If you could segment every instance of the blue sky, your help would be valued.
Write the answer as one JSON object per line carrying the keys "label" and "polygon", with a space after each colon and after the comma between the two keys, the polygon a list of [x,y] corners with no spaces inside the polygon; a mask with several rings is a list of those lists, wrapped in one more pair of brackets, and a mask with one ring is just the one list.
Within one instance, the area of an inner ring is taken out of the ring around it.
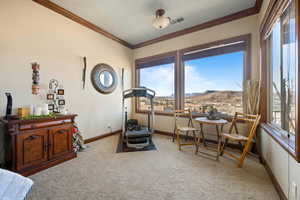
{"label": "blue sky", "polygon": [[[234,53],[226,54],[204,58],[200,59],[192,60],[185,62],[185,93],[192,93],[203,92],[207,90],[226,90],[241,91],[243,76],[243,60],[244,52],[236,52]],[[167,64],[154,67],[141,69],[140,74],[141,86],[145,86],[149,88],[153,89],[157,92],[157,96],[168,96],[174,93],[174,69],[173,64]]]}

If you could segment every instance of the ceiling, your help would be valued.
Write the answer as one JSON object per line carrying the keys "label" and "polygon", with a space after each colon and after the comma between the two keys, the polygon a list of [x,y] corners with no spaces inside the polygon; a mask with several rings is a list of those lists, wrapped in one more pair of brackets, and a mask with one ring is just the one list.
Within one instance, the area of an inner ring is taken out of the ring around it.
{"label": "ceiling", "polygon": [[[251,8],[255,6],[256,0],[83,0],[50,0],[54,3],[75,14],[119,38],[133,45],[135,45],[161,36],[188,28],[200,24]],[[161,30],[157,30],[152,27],[152,22],[155,16],[155,11],[160,8],[166,9],[166,16],[173,18],[183,17],[185,20],[178,24],[171,25],[165,29]]]}

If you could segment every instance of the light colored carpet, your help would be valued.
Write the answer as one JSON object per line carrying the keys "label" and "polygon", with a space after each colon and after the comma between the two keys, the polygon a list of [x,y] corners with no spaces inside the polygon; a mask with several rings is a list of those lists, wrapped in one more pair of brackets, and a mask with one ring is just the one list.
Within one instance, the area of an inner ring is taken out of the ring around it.
{"label": "light colored carpet", "polygon": [[169,137],[155,135],[153,140],[159,150],[154,151],[123,153],[115,153],[118,137],[113,136],[90,144],[90,148],[87,152],[79,153],[77,158],[48,169],[31,176],[35,183],[28,200],[92,200],[277,200],[279,198],[263,166],[253,159],[247,159],[244,168],[240,169],[236,167],[235,162],[225,157],[218,162],[194,154],[194,148],[190,146],[184,147],[181,152],[177,150],[177,146],[173,143]]}

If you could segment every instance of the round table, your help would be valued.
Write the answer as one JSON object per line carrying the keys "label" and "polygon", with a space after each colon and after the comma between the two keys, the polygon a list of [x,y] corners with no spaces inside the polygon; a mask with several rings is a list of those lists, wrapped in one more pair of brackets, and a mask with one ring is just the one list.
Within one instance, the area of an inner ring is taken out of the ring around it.
{"label": "round table", "polygon": [[[217,139],[217,144],[218,144],[217,148],[217,152],[216,159],[219,160],[220,151],[221,143],[220,127],[222,132],[223,128],[223,126],[227,124],[228,122],[228,121],[224,119],[214,120],[207,119],[207,117],[197,117],[199,118],[195,118],[194,120],[199,123],[200,127],[200,131],[202,135],[203,136],[204,134],[203,129],[203,125],[212,125],[216,127]],[[198,141],[198,146],[196,152],[197,154],[198,152],[199,147],[201,140],[201,139],[199,136]],[[203,138],[203,143],[205,147],[206,145],[204,136]]]}

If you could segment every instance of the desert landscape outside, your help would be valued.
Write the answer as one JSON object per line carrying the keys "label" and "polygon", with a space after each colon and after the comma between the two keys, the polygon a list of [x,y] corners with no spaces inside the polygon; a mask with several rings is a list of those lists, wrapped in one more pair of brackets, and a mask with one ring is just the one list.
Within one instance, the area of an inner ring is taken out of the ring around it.
{"label": "desert landscape outside", "polygon": [[[184,69],[185,77],[184,88],[185,92],[184,101],[184,108],[189,108],[195,113],[203,113],[207,112],[208,108],[212,106],[222,113],[232,115],[236,112],[243,112],[243,80],[244,58],[244,54],[243,50],[238,52],[230,53],[184,61]],[[156,95],[154,103],[155,109],[158,112],[172,112],[175,108],[175,96],[174,98],[175,89],[174,72],[175,64],[171,63],[140,69],[140,86],[144,86],[152,89],[156,91]],[[150,103],[147,99],[140,98],[138,102],[138,109],[144,111],[149,109]]]}

